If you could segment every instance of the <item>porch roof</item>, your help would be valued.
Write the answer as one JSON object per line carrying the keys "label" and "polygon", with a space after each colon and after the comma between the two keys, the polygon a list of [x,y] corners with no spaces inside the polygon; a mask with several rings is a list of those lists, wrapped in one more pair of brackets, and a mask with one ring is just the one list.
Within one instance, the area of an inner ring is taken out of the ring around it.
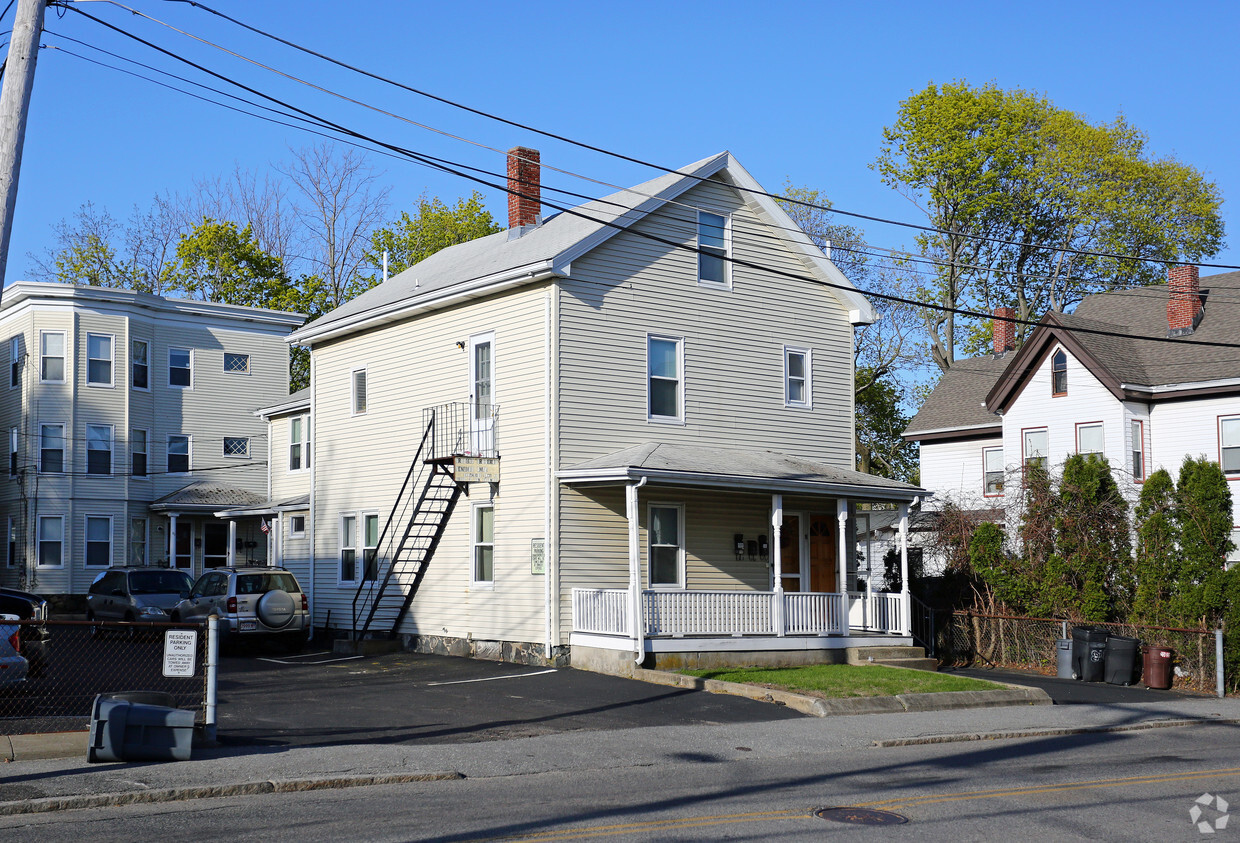
{"label": "porch roof", "polygon": [[214,513],[218,518],[233,518],[260,515],[274,515],[280,512],[306,510],[309,506],[309,493],[279,500],[271,499],[255,505],[242,506],[219,510]]}
{"label": "porch roof", "polygon": [[220,484],[203,482],[190,484],[153,502],[148,508],[153,512],[166,512],[179,511],[199,513],[211,513],[226,508],[252,506],[262,503],[263,498],[255,493]]}
{"label": "porch roof", "polygon": [[715,488],[742,491],[818,495],[867,500],[909,501],[927,493],[923,488],[797,456],[764,450],[747,450],[661,443],[644,443],[584,462],[557,473],[558,480],[567,485],[616,485],[647,478],[650,484]]}

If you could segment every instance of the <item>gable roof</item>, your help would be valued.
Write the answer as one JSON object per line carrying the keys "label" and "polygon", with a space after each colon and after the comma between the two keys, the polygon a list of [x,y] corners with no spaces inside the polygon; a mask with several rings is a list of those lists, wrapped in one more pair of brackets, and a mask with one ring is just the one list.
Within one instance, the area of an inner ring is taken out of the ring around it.
{"label": "gable roof", "polygon": [[744,190],[744,200],[805,262],[808,273],[833,286],[829,288],[843,303],[854,323],[867,323],[874,318],[869,303],[798,227],[729,152],[725,151],[644,183],[550,217],[539,225],[504,231],[441,250],[289,335],[291,344],[311,344],[514,287],[570,275],[572,261],[610,239],[711,176]]}
{"label": "gable roof", "polygon": [[1014,356],[1010,353],[1002,356],[988,355],[957,361],[941,377],[938,383],[911,421],[903,436],[907,439],[922,439],[934,434],[957,436],[977,436],[1001,433],[1001,419],[984,405],[987,394],[999,379]]}
{"label": "gable roof", "polygon": [[[1167,339],[1167,284],[1094,294],[1082,301],[1073,314],[1048,313],[986,397],[987,407],[999,412],[1005,410],[1056,344],[1064,346],[1118,399],[1156,400],[1161,397],[1184,397],[1204,391],[1240,391],[1240,356],[1235,348],[1206,345],[1202,343],[1235,343],[1240,336],[1240,300],[1229,294],[1240,282],[1240,271],[1201,278],[1204,302],[1203,315],[1193,333],[1167,342],[1142,341],[1141,337]],[[1118,332],[1125,336],[1102,335],[1073,329]],[[1214,296],[1209,295],[1210,285],[1216,288]]]}

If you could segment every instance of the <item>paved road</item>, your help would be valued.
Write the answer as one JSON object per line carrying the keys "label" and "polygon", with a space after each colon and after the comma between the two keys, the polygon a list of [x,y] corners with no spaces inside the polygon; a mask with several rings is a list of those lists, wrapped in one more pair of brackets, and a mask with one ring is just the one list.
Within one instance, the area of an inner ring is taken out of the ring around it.
{"label": "paved road", "polygon": [[323,652],[309,652],[296,656],[238,656],[223,658],[218,685],[220,741],[231,746],[327,746],[367,742],[393,744],[455,743],[517,738],[586,730],[614,730],[656,725],[686,725],[776,721],[802,717],[786,708],[741,698],[646,684],[631,680],[569,669],[560,670],[417,654],[391,654],[373,657],[342,657]]}
{"label": "paved road", "polygon": [[[452,842],[470,840],[753,840],[816,841],[827,837],[850,840],[1225,840],[1225,833],[1205,837],[1190,822],[1189,811],[1202,794],[1219,795],[1240,806],[1240,735],[1234,726],[1213,725],[1123,733],[952,743],[882,749],[850,743],[847,734],[872,731],[877,722],[912,723],[922,719],[908,714],[703,727],[639,729],[630,734],[579,732],[523,740],[449,747],[467,773],[464,779],[337,790],[129,806],[0,818],[0,828],[17,837],[47,841],[203,840],[221,836],[268,840],[412,840]],[[816,808],[858,805],[895,812],[909,819],[906,825],[875,828],[830,823],[815,816]],[[555,752],[519,771],[506,763],[488,772],[486,755],[508,753],[513,766],[542,746]],[[995,719],[995,712],[956,712],[936,722],[966,727]],[[181,774],[167,765],[157,771],[119,767],[112,773],[140,780],[154,774]],[[1006,711],[1019,719],[1056,714],[1051,708]],[[429,762],[419,748],[403,756],[407,769]],[[1208,809],[1203,817],[1212,823],[1219,815]],[[340,776],[352,768],[338,759]],[[398,748],[376,747],[376,755]],[[278,766],[278,754],[265,759]]]}

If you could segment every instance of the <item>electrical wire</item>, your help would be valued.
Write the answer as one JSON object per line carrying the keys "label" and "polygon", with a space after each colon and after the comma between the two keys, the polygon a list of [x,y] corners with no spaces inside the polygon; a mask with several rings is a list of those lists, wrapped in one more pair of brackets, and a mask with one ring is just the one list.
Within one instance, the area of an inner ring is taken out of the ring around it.
{"label": "electrical wire", "polygon": [[[379,140],[326,119],[211,70],[74,7],[68,6],[75,12],[107,28],[156,50],[165,55],[257,96],[309,117],[349,136],[370,142],[407,156],[412,160],[440,171],[470,180],[495,190],[528,199],[533,197],[507,185],[495,184],[457,169],[458,165],[437,163],[442,160]],[[956,308],[875,291],[860,290],[852,285],[843,285],[756,263],[729,255],[724,259],[729,263],[827,287],[936,311],[956,314],[979,319],[994,319],[1020,325],[1037,326],[1037,321],[1012,317],[999,317],[963,308]],[[595,218],[578,210],[543,201],[544,206],[618,230],[624,230],[670,247],[701,254],[703,250],[646,232],[629,228],[612,221]],[[1135,339],[1152,342],[1171,342],[1181,345],[1240,348],[1240,344],[1165,337],[1132,336],[1121,332],[1075,327],[1074,332]],[[708,180],[687,173],[680,176]],[[93,0],[118,5],[114,0]]]}
{"label": "electrical wire", "polygon": [[[667,173],[677,173],[677,169],[657,164],[502,117],[362,69],[240,21],[195,0],[167,0],[187,4],[228,21],[251,32],[340,67],[417,95],[428,98],[461,110],[585,149]],[[1022,242],[981,235],[959,233],[932,226],[891,219],[779,196],[759,190],[737,188],[759,195],[854,218],[942,235],[949,235],[998,245],[1023,246]],[[1046,245],[1045,250],[1080,256],[1161,264],[1169,266],[1180,265],[1187,261],[1144,257],[1059,246]],[[105,2],[208,44],[212,42],[185,33],[173,26],[114,0],[87,0],[91,2]],[[1240,265],[1219,264],[1196,262],[1198,266],[1215,269],[1238,270]]]}

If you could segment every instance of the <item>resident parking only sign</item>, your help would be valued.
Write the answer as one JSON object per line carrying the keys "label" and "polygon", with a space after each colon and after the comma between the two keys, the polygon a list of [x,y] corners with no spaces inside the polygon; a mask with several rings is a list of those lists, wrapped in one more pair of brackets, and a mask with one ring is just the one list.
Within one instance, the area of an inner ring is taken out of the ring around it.
{"label": "resident parking only sign", "polygon": [[166,630],[163,657],[163,677],[192,678],[195,672],[197,630],[170,630]]}

